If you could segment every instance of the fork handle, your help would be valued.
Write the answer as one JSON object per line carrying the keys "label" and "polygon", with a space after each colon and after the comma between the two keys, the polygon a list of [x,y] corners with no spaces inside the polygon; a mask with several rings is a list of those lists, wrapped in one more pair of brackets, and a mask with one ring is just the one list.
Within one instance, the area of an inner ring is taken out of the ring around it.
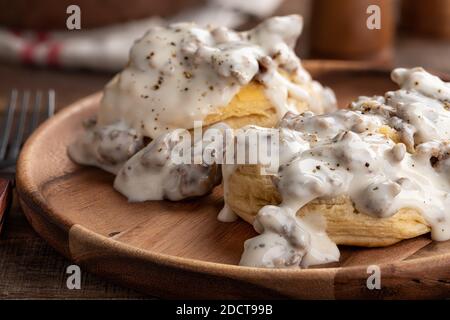
{"label": "fork handle", "polygon": [[12,188],[11,182],[10,181],[6,179],[0,178],[0,233],[1,233],[6,214],[11,202]]}

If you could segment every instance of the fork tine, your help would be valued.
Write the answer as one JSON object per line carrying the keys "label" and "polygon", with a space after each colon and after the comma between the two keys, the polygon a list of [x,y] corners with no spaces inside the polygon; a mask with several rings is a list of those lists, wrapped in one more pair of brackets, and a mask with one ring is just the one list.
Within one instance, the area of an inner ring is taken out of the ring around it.
{"label": "fork tine", "polygon": [[0,147],[0,160],[3,160],[5,157],[7,147],[11,131],[14,118],[14,114],[16,106],[17,100],[17,90],[13,89],[15,90],[12,90],[8,108],[7,114],[5,118],[4,125],[4,127],[2,135],[2,141]]}
{"label": "fork tine", "polygon": [[27,115],[29,105],[30,95],[30,91],[25,91],[23,95],[20,110],[19,122],[16,130],[16,134],[13,142],[12,142],[8,156],[9,159],[16,159],[19,153],[20,148],[23,141],[25,126]]}
{"label": "fork tine", "polygon": [[37,91],[36,96],[35,94],[35,99],[33,107],[31,121],[31,125],[29,126],[29,130],[27,134],[27,136],[31,134],[36,128],[39,122],[39,118],[41,105],[42,95],[42,91]]}
{"label": "fork tine", "polygon": [[52,89],[51,88],[48,92],[48,109],[47,116],[48,118],[52,117],[55,111],[55,91]]}

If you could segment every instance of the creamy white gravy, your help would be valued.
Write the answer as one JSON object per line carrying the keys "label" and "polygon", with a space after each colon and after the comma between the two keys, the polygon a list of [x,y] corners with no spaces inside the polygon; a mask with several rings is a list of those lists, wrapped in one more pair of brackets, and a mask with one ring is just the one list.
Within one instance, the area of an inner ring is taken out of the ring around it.
{"label": "creamy white gravy", "polygon": [[[334,95],[331,90],[312,80],[293,50],[296,41],[302,30],[302,18],[297,15],[270,18],[251,30],[243,32],[238,32],[221,27],[202,27],[192,23],[179,23],[166,26],[154,26],[131,48],[129,65],[106,86],[98,118],[100,126],[122,121],[142,135],[153,138],[176,128],[193,128],[193,123],[202,119],[219,108],[227,106],[239,89],[254,79],[265,85],[267,97],[272,101],[278,112],[280,118],[288,111],[296,112],[294,100],[299,98],[308,103],[310,109],[318,113],[334,108],[336,103]],[[282,72],[292,75],[292,80],[282,76]]]}
{"label": "creamy white gravy", "polygon": [[134,129],[130,128],[121,121],[115,123],[107,126],[97,126],[97,121],[94,117],[85,121],[83,124],[85,131],[74,143],[69,146],[68,151],[69,155],[75,162],[87,165],[97,166],[108,172],[115,174],[119,171],[123,164],[144,146],[144,140],[143,136],[137,133]]}
{"label": "creamy white gravy", "polygon": [[[174,159],[175,148],[183,143],[183,134],[191,135],[186,131],[175,130],[168,133],[161,135],[136,154],[123,165],[115,178],[114,187],[131,201],[139,201],[168,199],[174,201],[207,194],[222,181],[222,172],[218,164],[195,164],[194,159],[197,155],[203,156],[206,147],[213,147],[223,153],[223,145],[213,146],[214,142],[205,137],[193,142],[190,156],[191,164],[180,163]],[[232,129],[223,123],[219,123],[212,127],[225,133],[225,129]]]}
{"label": "creamy white gravy", "polygon": [[[131,48],[129,65],[106,86],[96,123],[89,127],[68,150],[72,159],[78,163],[97,166],[113,173],[121,172],[115,183],[115,187],[130,199],[136,201],[169,199],[178,200],[184,197],[203,194],[209,191],[206,187],[195,191],[177,193],[182,182],[171,185],[177,192],[169,191],[169,184],[174,181],[166,177],[175,175],[175,165],[167,163],[156,166],[141,165],[141,156],[158,158],[158,155],[148,155],[163,146],[169,148],[177,138],[174,130],[182,128],[192,129],[195,121],[201,120],[218,108],[226,106],[242,86],[254,80],[264,84],[266,94],[276,107],[280,120],[287,111],[296,112],[296,103],[300,99],[308,104],[309,108],[317,112],[333,109],[336,103],[333,92],[312,80],[293,50],[296,41],[302,30],[302,20],[299,15],[270,18],[253,29],[245,32],[237,32],[221,27],[201,27],[192,23],[179,23],[166,26],[154,26],[140,39]],[[210,169],[192,165],[192,171],[200,173],[200,180]],[[176,167],[180,174],[192,176],[188,166]],[[112,141],[108,135],[109,131],[121,133],[121,139]],[[146,140],[152,139],[156,141],[131,159],[145,144]],[[127,133],[137,137],[136,141],[123,138]],[[146,172],[145,168],[158,168]],[[201,184],[211,188],[213,184]],[[99,138],[100,133],[107,138]],[[284,75],[289,74],[289,79]]]}
{"label": "creamy white gravy", "polygon": [[[283,201],[277,206],[265,206],[258,212],[253,226],[261,235],[246,241],[240,265],[263,267],[279,267],[306,266],[339,260],[339,252],[336,246],[326,235],[324,223],[313,223],[310,218],[295,217],[296,212],[314,199],[335,197],[344,194],[350,197],[359,212],[379,218],[391,217],[401,208],[413,208],[419,211],[431,227],[433,240],[443,241],[450,239],[450,214],[448,210],[450,203],[450,143],[449,139],[450,121],[449,103],[450,99],[450,85],[420,68],[408,69],[397,69],[392,72],[392,78],[402,89],[388,92],[384,96],[362,97],[352,104],[349,110],[341,110],[323,115],[315,115],[310,112],[299,115],[287,114],[280,124],[280,154],[281,164],[274,178]],[[381,132],[388,127],[397,129],[399,141],[394,141]]]}

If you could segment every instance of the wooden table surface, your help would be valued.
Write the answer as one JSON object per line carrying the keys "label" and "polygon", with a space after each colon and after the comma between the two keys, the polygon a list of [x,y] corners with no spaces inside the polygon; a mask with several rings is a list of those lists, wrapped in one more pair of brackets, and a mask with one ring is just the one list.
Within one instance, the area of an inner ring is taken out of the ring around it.
{"label": "wooden table surface", "polygon": [[[78,298],[108,298],[112,299],[129,298],[145,298],[139,293],[112,284],[82,270],[82,283],[81,290],[69,290],[66,286],[66,268],[72,263],[59,254],[37,235],[29,225],[19,207],[14,203],[11,211],[8,215],[3,231],[0,235],[0,299],[53,298],[71,299]],[[12,88],[38,90],[56,89],[56,109],[64,107],[80,98],[100,90],[112,76],[112,74],[78,71],[50,70],[20,66],[5,65],[0,63],[0,110],[5,106]],[[420,65],[443,72],[450,73],[450,60],[448,56],[450,45],[449,41],[427,41],[415,39],[402,39],[398,41],[394,65],[409,66]]]}

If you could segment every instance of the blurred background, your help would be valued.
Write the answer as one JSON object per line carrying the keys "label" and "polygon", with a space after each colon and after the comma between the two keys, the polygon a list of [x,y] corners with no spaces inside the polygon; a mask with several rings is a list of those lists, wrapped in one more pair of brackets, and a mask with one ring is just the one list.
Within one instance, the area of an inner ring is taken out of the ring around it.
{"label": "blurred background", "polygon": [[[142,35],[149,25],[187,20],[205,24],[222,25],[239,29],[249,28],[268,16],[297,13],[304,17],[305,25],[303,33],[296,49],[302,58],[315,59],[337,59],[367,61],[373,63],[399,65],[417,65],[450,71],[450,62],[447,58],[450,40],[450,0],[270,0],[127,0],[0,0],[0,59],[4,62],[17,62],[44,66],[48,65],[69,68],[81,68],[97,70],[117,71],[126,63],[128,50],[134,39]],[[77,5],[80,9],[81,30],[67,30],[66,22],[70,15],[66,10],[72,5]],[[365,26],[370,14],[367,8],[372,5],[379,6],[381,14],[381,29],[370,30]]]}
{"label": "blurred background", "polygon": [[[0,111],[6,104],[12,88],[22,90],[55,89],[57,94],[57,109],[93,92],[100,90],[109,79],[126,64],[130,47],[135,39],[141,36],[151,25],[182,21],[193,21],[204,25],[208,24],[221,25],[242,30],[250,28],[265,18],[275,15],[298,14],[304,16],[304,29],[295,49],[302,59],[345,60],[344,66],[358,66],[390,69],[395,66],[422,66],[430,70],[450,74],[450,0],[245,0],[77,0],[0,0],[0,96]],[[366,22],[374,13],[367,8],[374,5],[380,9],[380,29],[369,29]],[[73,5],[79,6],[80,29],[68,30],[68,21],[72,23]]]}

